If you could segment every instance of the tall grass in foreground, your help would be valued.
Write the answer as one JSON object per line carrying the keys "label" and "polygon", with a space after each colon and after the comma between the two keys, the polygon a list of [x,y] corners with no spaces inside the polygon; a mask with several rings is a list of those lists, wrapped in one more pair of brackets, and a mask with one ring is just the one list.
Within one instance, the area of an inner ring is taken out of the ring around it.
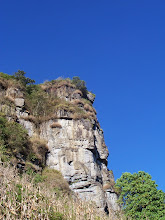
{"label": "tall grass in foreground", "polygon": [[41,184],[40,185],[35,183],[35,176],[31,176],[25,173],[20,176],[17,170],[10,166],[6,164],[1,164],[0,167],[0,219],[12,220],[13,219],[34,219],[56,220],[103,220],[112,219],[111,217],[107,217],[105,213],[99,213],[98,210],[92,204],[83,202],[77,199],[71,199],[71,196],[63,195],[58,189],[54,190],[47,188]]}

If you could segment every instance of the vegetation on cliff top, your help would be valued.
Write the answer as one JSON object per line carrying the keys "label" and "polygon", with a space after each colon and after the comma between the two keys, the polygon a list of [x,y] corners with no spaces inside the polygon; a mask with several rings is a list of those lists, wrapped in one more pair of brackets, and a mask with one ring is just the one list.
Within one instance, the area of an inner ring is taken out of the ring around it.
{"label": "vegetation on cliff top", "polygon": [[[37,126],[41,122],[53,118],[57,117],[57,113],[60,109],[64,112],[68,112],[70,118],[77,119],[96,119],[96,112],[92,106],[91,102],[87,98],[88,93],[85,82],[78,77],[73,77],[72,80],[68,78],[66,79],[60,78],[56,80],[49,81],[43,82],[45,83],[38,85],[34,85],[35,81],[25,76],[26,72],[19,70],[14,75],[10,75],[2,73],[0,73],[0,83],[3,87],[7,88],[12,87],[20,88],[24,94],[25,102],[25,107],[29,112],[31,116],[26,118],[26,120],[32,120]],[[69,102],[64,99],[57,97],[55,92],[57,88],[64,87],[62,86],[73,88],[73,94],[80,94],[81,98],[81,105],[76,102]]]}

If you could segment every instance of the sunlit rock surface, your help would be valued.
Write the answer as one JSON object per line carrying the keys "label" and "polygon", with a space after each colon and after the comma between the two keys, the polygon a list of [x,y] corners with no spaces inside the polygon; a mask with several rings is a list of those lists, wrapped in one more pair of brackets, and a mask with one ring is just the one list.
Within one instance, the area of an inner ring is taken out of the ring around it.
{"label": "sunlit rock surface", "polygon": [[[15,107],[9,107],[5,104],[0,104],[0,110],[14,114],[14,111],[18,122],[24,126],[28,132],[29,136],[32,136],[38,132],[41,138],[46,140],[48,145],[49,151],[46,162],[47,165],[52,168],[60,171],[64,177],[69,183],[71,188],[81,199],[94,201],[98,208],[106,211],[111,210],[116,211],[120,209],[116,202],[118,197],[114,191],[114,180],[113,173],[108,171],[107,166],[108,149],[104,141],[103,131],[98,123],[95,110],[91,110],[95,97],[90,93],[87,94],[86,100],[90,103],[90,107],[81,103],[79,105],[85,112],[92,111],[93,118],[84,118],[74,119],[69,112],[62,110],[55,111],[56,117],[53,119],[49,119],[40,123],[38,129],[31,120],[25,120],[25,118],[30,116],[28,110],[24,108],[25,102],[23,92],[16,88],[12,88],[5,90],[1,85],[0,90],[1,97],[7,97],[13,100]],[[57,96],[58,98],[63,99],[68,102],[72,102],[76,100],[80,101],[83,99],[81,91],[75,89],[74,86],[63,85],[62,87],[56,88],[49,88],[47,91],[48,94]]]}

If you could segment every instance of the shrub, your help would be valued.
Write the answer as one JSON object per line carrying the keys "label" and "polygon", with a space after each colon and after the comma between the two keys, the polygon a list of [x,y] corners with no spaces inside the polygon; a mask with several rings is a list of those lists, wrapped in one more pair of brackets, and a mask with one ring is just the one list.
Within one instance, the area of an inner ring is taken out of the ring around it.
{"label": "shrub", "polygon": [[72,104],[77,105],[79,105],[84,106],[84,102],[82,100],[76,99],[72,101]]}
{"label": "shrub", "polygon": [[87,90],[85,81],[81,80],[80,79],[80,78],[76,76],[72,78],[72,82],[76,87],[77,89],[81,91],[84,97],[88,96],[87,95]]}
{"label": "shrub", "polygon": [[8,85],[6,81],[5,80],[0,78],[0,85],[3,89],[7,89]]}
{"label": "shrub", "polygon": [[33,181],[35,184],[42,183],[45,179],[41,174],[37,173],[34,177]]}
{"label": "shrub", "polygon": [[25,106],[33,116],[45,116],[49,108],[49,104],[47,95],[46,94],[41,88],[37,87],[32,87],[34,88],[30,89],[26,95],[25,100]]}
{"label": "shrub", "polygon": [[68,184],[59,171],[49,168],[45,168],[42,172],[42,175],[44,179],[44,185],[49,188],[56,191],[57,193],[58,191],[58,189],[68,194],[70,193],[69,185]]}
{"label": "shrub", "polygon": [[18,72],[15,72],[14,76],[13,74],[14,79],[15,79],[21,83],[22,85],[26,87],[26,85],[35,83],[35,81],[27,77],[25,77],[25,73],[26,74],[24,71],[20,70],[16,71]]}
{"label": "shrub", "polygon": [[62,127],[58,122],[55,122],[49,126],[52,128],[62,128]]}
{"label": "shrub", "polygon": [[19,153],[20,153],[27,156],[28,154],[28,150],[29,140],[27,132],[21,125],[13,121],[8,121],[2,113],[0,113],[0,140],[3,141],[5,147],[10,154],[16,155]]}
{"label": "shrub", "polygon": [[115,185],[115,181],[114,180],[110,180],[110,181],[103,185],[103,190],[112,189],[114,186]]}
{"label": "shrub", "polygon": [[94,112],[94,108],[90,105],[89,104],[85,104],[84,107],[85,110],[87,111]]}
{"label": "shrub", "polygon": [[87,112],[88,118],[96,120],[96,116],[94,112]]}
{"label": "shrub", "polygon": [[46,155],[48,151],[47,142],[44,140],[39,138],[39,136],[34,136],[30,139],[31,143],[31,156],[29,155],[28,159],[35,163],[36,164],[44,167],[46,162]]}

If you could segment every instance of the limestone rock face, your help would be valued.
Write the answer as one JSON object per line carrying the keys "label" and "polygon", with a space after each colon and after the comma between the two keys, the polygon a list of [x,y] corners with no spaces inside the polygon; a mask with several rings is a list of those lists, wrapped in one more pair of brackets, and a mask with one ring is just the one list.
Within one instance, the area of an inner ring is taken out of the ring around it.
{"label": "limestone rock face", "polygon": [[[109,153],[104,141],[104,136],[96,117],[96,113],[92,106],[95,97],[90,93],[87,94],[86,103],[84,103],[84,99],[80,90],[78,90],[73,86],[64,85],[58,88],[51,88],[47,89],[47,93],[71,103],[76,100],[79,105],[81,111],[84,111],[90,118],[77,118],[71,117],[71,113],[63,109],[56,111],[56,117],[48,118],[47,120],[40,122],[38,130],[39,132],[40,138],[45,139],[48,144],[49,152],[47,156],[46,164],[53,169],[59,170],[70,185],[70,187],[82,200],[91,200],[95,202],[98,208],[106,211],[111,210],[116,211],[120,209],[116,202],[118,197],[114,191],[114,180],[113,173],[107,169],[107,159]],[[29,136],[33,136],[37,132],[36,127],[32,121],[24,119],[29,117],[28,109],[25,109],[24,104],[26,104],[26,100],[24,100],[23,93],[15,88],[6,89],[5,92],[1,85],[0,91],[2,95],[10,97],[15,105],[15,113],[19,122],[27,129]],[[1,104],[0,109],[1,110],[5,107]],[[90,105],[87,103],[90,102]]]}
{"label": "limestone rock face", "polygon": [[114,181],[110,175],[107,168],[107,163],[108,151],[106,146],[105,146],[103,134],[99,127],[95,124],[94,126],[89,120],[75,120],[57,119],[56,122],[61,125],[61,127],[55,128],[51,128],[52,120],[46,122],[41,125],[41,131],[40,136],[48,141],[49,153],[47,159],[47,164],[48,166],[57,170],[60,170],[64,177],[70,184],[70,188],[79,195],[80,198],[88,200],[93,200],[99,208],[104,209],[105,211],[106,207],[113,208],[114,210],[118,210],[117,204],[115,207],[117,197],[113,190],[110,184],[104,190],[103,186],[108,182],[110,183]]}
{"label": "limestone rock face", "polygon": [[15,100],[15,105],[19,107],[23,107],[24,105],[24,99],[22,98],[15,98],[14,102]]}
{"label": "limestone rock face", "polygon": [[88,100],[92,102],[90,103],[93,103],[95,99],[95,96],[91,93],[90,92],[87,94],[87,98],[90,99]]}

